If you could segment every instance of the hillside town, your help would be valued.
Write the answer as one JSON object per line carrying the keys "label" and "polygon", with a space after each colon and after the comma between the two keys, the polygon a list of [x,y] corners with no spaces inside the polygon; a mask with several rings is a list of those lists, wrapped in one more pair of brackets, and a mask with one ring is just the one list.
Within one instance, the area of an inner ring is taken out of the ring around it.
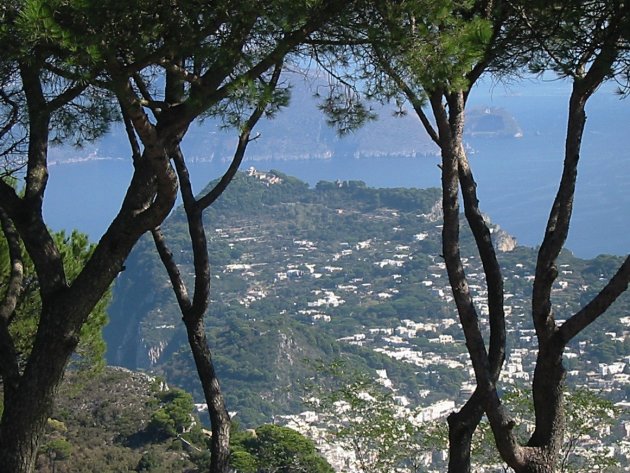
{"label": "hillside town", "polygon": [[[323,241],[312,238],[274,235],[270,226],[227,227],[215,228],[213,238],[229,242],[230,248],[238,248],[241,255],[238,261],[223,266],[216,280],[237,276],[247,282],[247,290],[237,296],[239,305],[249,307],[262,300],[296,291],[300,297],[282,295],[286,312],[315,324],[330,324],[343,315],[341,308],[351,306],[384,307],[383,303],[395,301],[412,286],[416,292],[435,301],[443,310],[441,317],[431,313],[411,312],[397,323],[380,326],[376,323],[357,325],[363,329],[337,339],[339,343],[363,347],[416,367],[418,374],[443,376],[444,371],[463,373],[458,394],[438,400],[430,388],[416,392],[413,400],[400,393],[385,371],[374,372],[375,380],[391,391],[403,416],[413,416],[418,425],[443,419],[464,402],[474,389],[474,374],[466,352],[443,262],[438,254],[423,254],[428,242],[440,242],[439,209],[433,208],[429,213],[409,215],[393,209],[381,208],[365,218],[378,221],[386,231],[358,241]],[[535,334],[527,316],[534,268],[532,259],[520,261],[515,240],[494,225],[493,232],[503,263],[503,272],[506,283],[505,308],[510,349],[501,374],[500,384],[505,388],[527,386],[531,379],[536,356]],[[566,350],[569,384],[574,388],[587,388],[608,399],[615,400],[621,423],[613,426],[616,442],[607,448],[606,454],[620,459],[623,464],[630,464],[630,423],[628,395],[630,387],[630,359],[628,355],[602,361],[588,359],[594,348],[589,340],[583,340]],[[345,447],[332,443],[320,415],[312,410],[300,414],[284,416],[276,419],[314,438],[337,471],[354,472],[352,452]],[[561,265],[554,291],[558,317],[567,316],[579,308],[580,295],[594,290],[586,281],[583,274],[568,262]],[[471,252],[462,259],[483,329],[487,330],[488,308],[483,269],[477,256]],[[618,315],[605,335],[609,343],[622,346],[630,343],[630,314]],[[282,178],[250,168],[248,175],[267,186],[280,185]],[[423,460],[427,469],[445,459],[444,450],[426,454]],[[330,210],[340,219],[352,213],[351,209],[338,208]],[[600,439],[610,436],[611,426],[605,425],[596,437]],[[580,446],[584,453],[596,439],[584,438]],[[357,266],[367,272],[362,277],[354,270]],[[594,283],[605,280],[606,274],[600,274]]]}

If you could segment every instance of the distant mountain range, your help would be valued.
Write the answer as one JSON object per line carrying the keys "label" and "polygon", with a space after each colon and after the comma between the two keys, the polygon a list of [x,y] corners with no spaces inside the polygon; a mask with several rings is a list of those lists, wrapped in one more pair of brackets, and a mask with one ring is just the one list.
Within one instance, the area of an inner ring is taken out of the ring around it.
{"label": "distant mountain range", "polygon": [[[291,97],[290,106],[283,109],[272,120],[261,120],[254,131],[261,137],[250,144],[246,158],[251,161],[325,159],[337,158],[402,157],[416,157],[438,154],[438,148],[431,140],[413,111],[408,107],[403,114],[393,105],[373,102],[368,105],[378,118],[341,139],[326,121],[326,116],[317,108],[322,99],[316,94],[325,94],[326,83],[321,80],[309,78],[290,73],[286,79],[290,85]],[[207,118],[200,124],[191,127],[184,141],[185,151],[189,162],[221,161],[231,159],[237,138],[233,129],[227,129],[219,118]],[[129,155],[124,130],[114,126],[113,132],[105,137],[96,147],[88,144],[84,150],[69,151],[65,147],[51,150],[52,162],[77,162],[96,159],[115,159]],[[515,136],[522,133],[516,119],[504,109],[493,107],[474,107],[469,114],[470,121],[469,128],[472,137],[482,133],[489,137]]]}

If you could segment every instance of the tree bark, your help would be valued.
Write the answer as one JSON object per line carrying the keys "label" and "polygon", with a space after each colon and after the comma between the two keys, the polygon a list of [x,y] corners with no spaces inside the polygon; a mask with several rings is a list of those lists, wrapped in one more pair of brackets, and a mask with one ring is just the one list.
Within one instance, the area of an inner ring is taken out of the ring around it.
{"label": "tree bark", "polygon": [[[490,335],[488,359],[488,374],[493,383],[498,379],[505,356],[505,317],[503,303],[503,278],[487,224],[480,210],[476,190],[476,184],[465,153],[462,139],[465,107],[467,92],[459,91],[446,94],[435,92],[430,95],[432,109],[437,125],[437,131],[433,128],[423,110],[420,98],[383,58],[382,54],[376,51],[383,67],[406,95],[429,135],[440,148],[442,153],[443,207],[452,210],[445,210],[445,225],[443,229],[443,249],[450,279],[458,290],[455,295],[458,311],[469,324],[478,317],[468,288],[459,253],[459,228],[458,187],[461,186],[466,218],[476,240],[486,277],[490,318]],[[478,387],[459,412],[453,413],[448,417],[449,433],[449,473],[471,472],[471,455],[472,437],[482,417],[484,410],[482,390]],[[475,344],[485,350],[485,345],[479,335]],[[448,113],[442,103],[443,95],[448,100]]]}
{"label": "tree bark", "polygon": [[[197,298],[198,304],[191,302],[187,290],[172,254],[166,244],[164,237],[159,229],[154,229],[152,233],[158,252],[168,274],[182,314],[187,333],[188,340],[207,404],[210,418],[212,435],[210,451],[211,455],[210,473],[226,473],[229,469],[229,445],[231,421],[224,400],[217,375],[215,371],[205,332],[203,317],[207,308],[208,298]],[[198,259],[207,258],[206,241],[200,214],[198,218],[192,218],[189,214],[189,231],[196,236],[193,248],[202,247],[203,251]],[[209,295],[209,266],[206,265],[201,273],[196,273],[195,292],[198,290]],[[197,260],[197,252],[193,251],[194,256]]]}
{"label": "tree bark", "polygon": [[471,465],[472,438],[484,413],[483,405],[480,391],[476,389],[473,394],[459,411],[452,413],[447,417],[448,427],[448,450],[449,454],[448,469],[448,473],[471,473]]}
{"label": "tree bark", "polygon": [[[43,308],[40,317],[40,322],[32,350],[23,373],[16,379],[4,384],[4,409],[0,427],[0,465],[8,471],[19,473],[31,472],[36,457],[38,444],[47,420],[52,410],[53,400],[67,364],[77,345],[81,327],[100,297],[122,268],[122,263],[137,240],[146,229],[139,226],[137,222],[129,222],[133,224],[124,228],[125,235],[121,235],[120,230],[110,233],[100,241],[110,249],[109,258],[99,262],[101,256],[95,251],[91,259],[73,285],[62,289],[58,293],[42,297]],[[163,219],[170,208],[176,199],[174,191],[156,218]],[[114,248],[106,244],[112,240],[118,245]],[[41,277],[45,277],[46,273],[40,271]],[[89,269],[90,277],[84,272]]]}
{"label": "tree bark", "polygon": [[[556,261],[566,241],[571,217],[582,137],[586,118],[585,105],[590,96],[613,69],[620,37],[620,24],[629,11],[627,5],[615,3],[606,13],[612,13],[599,24],[597,47],[587,48],[574,72],[564,64],[555,65],[575,79],[570,102],[563,175],[548,222],[546,233],[539,252],[532,301],[532,314],[539,344],[533,387],[537,428],[526,446],[521,446],[513,431],[515,424],[501,404],[496,385],[505,356],[506,340],[502,275],[486,223],[479,209],[475,183],[462,145],[463,113],[468,91],[438,90],[424,90],[429,98],[437,127],[437,132],[422,111],[424,103],[395,67],[391,65],[381,50],[376,47],[376,59],[408,99],[431,138],[441,149],[443,221],[442,249],[450,284],[477,381],[477,390],[460,411],[449,416],[449,472],[469,472],[471,438],[484,409],[487,414],[500,452],[504,460],[517,472],[549,472],[554,470],[564,428],[563,393],[565,372],[562,362],[562,354],[567,342],[605,311],[620,294],[627,289],[630,277],[630,256],[608,284],[593,300],[561,326],[557,326],[552,310],[551,287],[557,276]],[[459,252],[459,188],[462,192],[466,218],[474,236],[483,266],[488,288],[490,339],[487,352]],[[469,85],[474,84],[486,68],[495,51],[487,50],[485,56],[465,75]],[[494,39],[498,37],[507,10],[500,8],[494,20]],[[493,2],[481,2],[476,5],[490,19]],[[547,38],[540,40],[542,51],[550,52],[543,43]],[[495,40],[488,42],[488,48],[498,47]],[[526,34],[537,36],[540,32],[533,30]],[[551,61],[558,59],[551,53]]]}
{"label": "tree bark", "polygon": [[211,458],[210,473],[225,473],[229,471],[230,448],[230,436],[231,420],[227,410],[217,375],[215,371],[205,332],[203,318],[195,318],[189,321],[185,321],[189,342],[200,381],[201,379],[205,398],[208,404],[212,435],[211,444]]}
{"label": "tree bark", "polygon": [[[120,271],[131,249],[143,233],[159,226],[173,207],[177,194],[177,178],[171,166],[169,152],[177,148],[190,123],[202,113],[228,97],[236,84],[256,81],[310,35],[346,7],[344,2],[325,0],[309,6],[292,31],[280,27],[268,32],[269,43],[251,56],[245,51],[258,31],[255,26],[260,18],[260,9],[252,8],[238,17],[226,19],[223,38],[216,38],[216,27],[208,33],[217,43],[218,56],[203,56],[204,72],[191,81],[182,70],[176,72],[188,82],[186,98],[163,109],[142,96],[141,79],[133,87],[130,78],[146,68],[153,66],[174,72],[179,68],[168,50],[165,57],[159,57],[160,49],[141,57],[113,52],[105,46],[101,60],[107,80],[98,84],[110,89],[118,100],[132,146],[134,166],[133,177],[119,212],[97,245],[85,266],[71,284],[67,281],[62,260],[42,217],[42,205],[48,177],[47,158],[50,119],[53,112],[74,100],[91,82],[71,68],[55,67],[57,47],[46,43],[29,46],[29,58],[18,57],[18,47],[5,59],[18,63],[15,82],[27,100],[29,146],[24,197],[20,196],[4,181],[0,179],[0,202],[16,229],[34,265],[39,282],[42,307],[37,334],[23,372],[14,377],[11,372],[17,364],[16,355],[9,345],[4,346],[0,356],[5,402],[0,428],[0,468],[11,473],[27,473],[32,469],[39,441],[67,362],[77,344],[81,328],[89,314]],[[195,357],[200,363],[200,372],[216,381],[203,329],[203,316],[207,307],[209,280],[196,283],[194,301],[183,311]],[[213,457],[213,472],[227,472],[229,418],[226,412],[212,418],[222,425],[213,441],[225,452]],[[208,407],[218,410],[224,402],[218,393],[218,383],[210,382],[210,387],[203,390],[212,398]],[[84,84],[67,88],[52,98],[65,79],[71,84]],[[41,83],[57,73],[60,84]],[[170,81],[168,94],[183,88]],[[200,221],[202,209],[194,205],[194,218]],[[194,56],[199,52],[198,46],[181,53]],[[208,267],[201,255],[195,267]],[[8,335],[5,323],[0,329],[0,338]],[[158,123],[152,123],[148,113],[153,113]],[[136,137],[142,142],[143,150],[135,143]],[[197,239],[203,244],[205,253],[205,239]]]}
{"label": "tree bark", "polygon": [[4,408],[0,430],[0,463],[5,471],[15,473],[28,473],[33,470],[38,450],[40,439],[43,434],[47,420],[51,413],[57,389],[68,361],[76,345],[76,337],[69,340],[56,340],[57,343],[49,344],[49,350],[44,355],[39,350],[29,363],[17,386],[5,386],[4,401]]}

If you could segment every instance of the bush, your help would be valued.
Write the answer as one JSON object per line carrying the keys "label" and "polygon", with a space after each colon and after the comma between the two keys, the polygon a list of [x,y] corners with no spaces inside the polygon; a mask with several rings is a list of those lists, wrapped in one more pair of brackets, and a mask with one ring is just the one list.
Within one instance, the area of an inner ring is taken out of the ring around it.
{"label": "bush", "polygon": [[157,438],[174,437],[190,429],[194,421],[192,414],[194,407],[192,396],[188,393],[179,389],[173,389],[161,394],[160,407],[152,414],[147,430]]}

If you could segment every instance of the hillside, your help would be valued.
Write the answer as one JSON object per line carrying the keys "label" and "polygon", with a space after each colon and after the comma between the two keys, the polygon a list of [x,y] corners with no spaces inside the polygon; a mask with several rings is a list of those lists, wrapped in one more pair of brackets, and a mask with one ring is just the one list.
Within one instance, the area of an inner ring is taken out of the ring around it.
{"label": "hillside", "polygon": [[[66,373],[53,414],[49,419],[40,447],[35,471],[39,473],[103,473],[126,472],[161,473],[199,473],[208,471],[210,433],[202,428],[191,396],[183,390],[168,386],[163,380],[121,368],[110,367],[101,372],[80,373],[71,370]],[[232,428],[231,445],[233,466],[244,473],[286,468],[289,461],[295,471],[333,473],[332,468],[316,450],[313,442],[294,430],[276,425],[264,425],[245,431],[234,424]]]}
{"label": "hillside", "polygon": [[194,461],[200,456],[183,449],[183,443],[170,436],[156,436],[150,425],[152,417],[163,405],[162,396],[168,387],[148,375],[117,368],[107,368],[104,372],[89,378],[82,377],[72,372],[68,373],[60,391],[54,413],[49,420],[44,439],[40,448],[36,471],[42,473],[54,472],[61,473],[98,473],[120,471],[142,471],[155,473],[186,472],[197,471]]}
{"label": "hillside", "polygon": [[[243,425],[255,425],[301,409],[302,380],[311,374],[308,360],[347,358],[359,369],[385,370],[397,392],[425,406],[447,399],[458,403],[470,393],[470,370],[440,256],[439,191],[435,189],[373,189],[358,181],[320,183],[315,187],[278,172],[265,173],[253,170],[238,174],[235,181],[205,216],[213,274],[212,301],[207,320],[210,341],[229,407]],[[149,240],[144,240],[133,252],[116,284],[107,333],[109,363],[152,371],[193,392],[199,403],[202,399],[172,291]],[[604,389],[615,401],[628,400],[630,383],[627,366],[630,343],[627,326],[630,304],[627,295],[613,307],[610,314],[569,350],[568,360],[572,383]],[[505,376],[528,380],[534,359],[528,309],[535,256],[534,249],[516,246],[515,241],[496,226],[492,228],[498,242],[508,293],[506,297],[511,352]],[[561,258],[561,274],[554,292],[559,318],[577,309],[614,269],[619,258],[607,257],[582,261],[566,251]],[[191,259],[183,217],[178,210],[163,227],[182,266],[182,273],[191,275]],[[468,276],[483,315],[484,276],[468,233],[461,242]],[[617,364],[616,376],[605,374],[601,367]]]}

